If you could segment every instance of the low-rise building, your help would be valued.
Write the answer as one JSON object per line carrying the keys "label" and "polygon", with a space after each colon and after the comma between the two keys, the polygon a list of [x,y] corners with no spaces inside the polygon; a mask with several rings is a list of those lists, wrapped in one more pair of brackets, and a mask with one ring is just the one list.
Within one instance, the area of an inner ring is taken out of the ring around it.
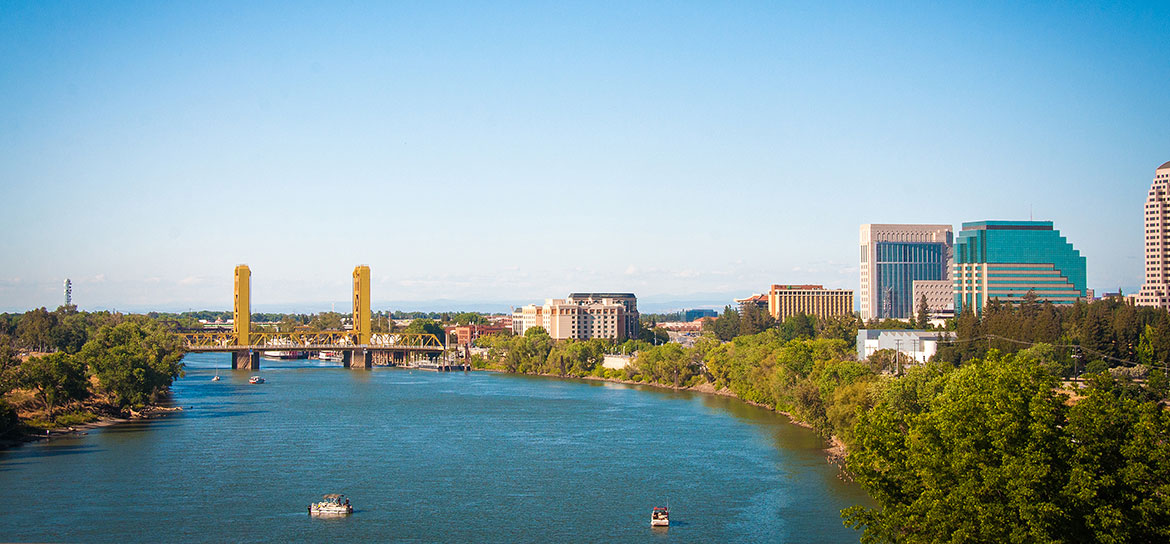
{"label": "low-rise building", "polygon": [[767,308],[774,319],[781,321],[792,315],[803,314],[824,318],[853,315],[854,311],[853,291],[845,289],[826,289],[821,285],[773,285],[767,297]]}
{"label": "low-rise building", "polygon": [[937,352],[939,341],[945,333],[937,331],[886,329],[862,329],[858,331],[856,346],[858,360],[866,360],[876,351],[888,349],[897,351],[916,363],[923,363],[927,361]]}
{"label": "low-rise building", "polygon": [[452,332],[456,335],[457,341],[457,345],[468,345],[481,336],[500,333],[511,328],[500,325],[488,324],[489,325],[472,324],[468,325],[455,326],[448,333]]}

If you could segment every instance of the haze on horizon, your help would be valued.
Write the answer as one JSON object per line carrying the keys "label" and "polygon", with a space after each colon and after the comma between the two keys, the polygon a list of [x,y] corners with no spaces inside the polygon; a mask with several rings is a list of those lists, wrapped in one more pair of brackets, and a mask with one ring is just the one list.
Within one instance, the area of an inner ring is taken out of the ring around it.
{"label": "haze on horizon", "polygon": [[0,1],[0,312],[62,304],[61,282],[71,277],[79,307],[135,309],[229,308],[233,266],[245,262],[252,268],[254,308],[348,306],[350,273],[357,263],[372,266],[374,301],[447,301],[524,304],[577,291],[629,291],[648,301],[717,298],[763,291],[774,282],[858,288],[858,226],[863,223],[949,223],[994,219],[1048,219],[1087,257],[1089,288],[1135,290],[1143,280],[1142,205],[1156,166],[1170,159],[1170,43],[1165,40],[1166,3],[875,6],[864,3],[602,4],[359,3],[347,5],[196,3],[68,4]]}

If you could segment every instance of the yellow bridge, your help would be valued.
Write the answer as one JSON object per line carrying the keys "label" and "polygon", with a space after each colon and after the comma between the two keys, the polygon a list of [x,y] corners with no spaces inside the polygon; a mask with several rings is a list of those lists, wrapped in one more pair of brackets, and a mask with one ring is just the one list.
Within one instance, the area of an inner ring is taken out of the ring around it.
{"label": "yellow bridge", "polygon": [[353,274],[353,329],[348,331],[321,331],[273,332],[251,330],[250,294],[250,269],[244,264],[235,268],[233,322],[232,331],[221,330],[180,333],[186,350],[190,352],[229,352],[233,354],[232,369],[259,369],[260,353],[275,351],[337,351],[342,353],[345,366],[352,368],[370,368],[374,352],[386,352],[390,360],[405,360],[413,355],[433,356],[445,350],[443,345],[433,334],[403,333],[371,333],[370,294],[370,268],[364,265],[356,267]]}

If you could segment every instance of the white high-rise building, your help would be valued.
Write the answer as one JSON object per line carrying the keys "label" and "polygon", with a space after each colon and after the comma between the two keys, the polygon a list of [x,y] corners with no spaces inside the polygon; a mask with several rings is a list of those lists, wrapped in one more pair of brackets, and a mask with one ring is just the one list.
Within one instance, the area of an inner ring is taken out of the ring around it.
{"label": "white high-rise building", "polygon": [[1170,308],[1170,162],[1166,162],[1157,168],[1145,205],[1144,223],[1145,259],[1145,282],[1137,296],[1137,305]]}
{"label": "white high-rise building", "polygon": [[892,224],[863,224],[860,228],[860,311],[862,319],[881,318],[912,318],[916,302],[913,298],[913,282],[920,280],[950,280],[953,245],[952,225]]}

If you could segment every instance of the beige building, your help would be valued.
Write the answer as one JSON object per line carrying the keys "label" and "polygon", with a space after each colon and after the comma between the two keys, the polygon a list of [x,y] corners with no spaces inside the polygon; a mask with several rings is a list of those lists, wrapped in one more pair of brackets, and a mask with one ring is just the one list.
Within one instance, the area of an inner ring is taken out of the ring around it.
{"label": "beige building", "polygon": [[1145,206],[1144,220],[1145,266],[1145,282],[1137,296],[1137,304],[1141,306],[1150,306],[1162,308],[1170,308],[1170,186],[1170,161],[1157,167]]}
{"label": "beige building", "polygon": [[910,318],[916,309],[917,298],[912,298],[912,284],[919,280],[950,280],[951,261],[953,250],[953,233],[951,225],[923,224],[862,224],[860,228],[860,311],[862,319],[881,318]]}
{"label": "beige building", "polygon": [[532,327],[543,327],[555,340],[572,339],[584,340],[598,338],[623,341],[637,336],[639,315],[636,308],[636,296],[628,293],[574,293],[565,299],[547,299],[542,306],[530,305],[515,309],[512,317],[513,333],[523,334]]}
{"label": "beige building", "polygon": [[792,315],[800,313],[824,318],[828,317],[853,315],[854,300],[852,290],[839,289],[829,290],[820,285],[773,285],[768,295],[768,308],[770,313],[775,320],[782,321]]}
{"label": "beige building", "polygon": [[922,296],[925,295],[928,309],[928,313],[931,318],[954,317],[954,286],[952,280],[915,280],[913,284],[914,317],[917,317],[918,304]]}

